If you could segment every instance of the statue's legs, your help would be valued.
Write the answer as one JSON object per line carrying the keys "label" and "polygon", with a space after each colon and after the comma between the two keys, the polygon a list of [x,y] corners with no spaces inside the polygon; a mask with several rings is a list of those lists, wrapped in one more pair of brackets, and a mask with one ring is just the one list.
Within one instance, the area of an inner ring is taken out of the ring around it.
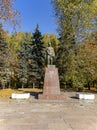
{"label": "statue's legs", "polygon": [[50,60],[52,66],[53,63],[53,58],[51,56]]}
{"label": "statue's legs", "polygon": [[49,65],[50,63],[50,56],[48,54],[48,60],[47,58],[48,62],[47,64]]}
{"label": "statue's legs", "polygon": [[49,65],[51,64],[52,66],[53,62],[53,57],[52,57],[48,55],[47,62],[48,66]]}

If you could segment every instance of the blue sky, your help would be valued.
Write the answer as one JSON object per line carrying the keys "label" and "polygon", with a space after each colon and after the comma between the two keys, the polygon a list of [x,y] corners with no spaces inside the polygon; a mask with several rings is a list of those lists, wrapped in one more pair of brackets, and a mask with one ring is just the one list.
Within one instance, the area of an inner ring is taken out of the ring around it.
{"label": "blue sky", "polygon": [[[19,10],[21,13],[22,18],[21,19],[21,24],[22,28],[17,31],[19,31],[30,32],[28,31],[33,32],[35,30],[36,24],[39,24],[40,30],[42,34],[47,33],[57,33],[56,30],[57,27],[55,23],[54,12],[51,2],[51,0],[16,0],[15,8]],[[7,28],[10,30],[10,27]]]}

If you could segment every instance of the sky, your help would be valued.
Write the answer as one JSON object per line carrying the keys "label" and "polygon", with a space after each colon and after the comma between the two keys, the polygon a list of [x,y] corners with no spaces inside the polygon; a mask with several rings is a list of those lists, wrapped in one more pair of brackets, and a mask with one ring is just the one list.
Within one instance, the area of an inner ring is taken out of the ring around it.
{"label": "sky", "polygon": [[[30,32],[34,32],[35,29],[37,24],[39,25],[39,29],[42,34],[49,33],[51,34],[54,33],[56,34],[57,32],[56,33],[57,26],[55,22],[54,12],[51,2],[51,0],[16,0],[15,7],[16,9],[20,11],[22,19],[21,17],[21,23],[20,23],[22,27],[21,28],[20,27],[18,31]],[[11,27],[10,26],[6,27],[11,31]]]}

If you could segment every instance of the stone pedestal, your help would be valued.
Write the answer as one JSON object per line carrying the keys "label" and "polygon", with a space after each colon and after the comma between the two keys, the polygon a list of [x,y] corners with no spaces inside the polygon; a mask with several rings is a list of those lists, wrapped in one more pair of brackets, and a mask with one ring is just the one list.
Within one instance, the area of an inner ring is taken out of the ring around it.
{"label": "stone pedestal", "polygon": [[43,94],[41,95],[39,95],[39,99],[44,99],[55,100],[59,100],[63,99],[62,95],[60,95],[60,86],[59,82],[58,69],[54,66],[56,65],[48,65],[47,69],[46,67],[44,82]]}

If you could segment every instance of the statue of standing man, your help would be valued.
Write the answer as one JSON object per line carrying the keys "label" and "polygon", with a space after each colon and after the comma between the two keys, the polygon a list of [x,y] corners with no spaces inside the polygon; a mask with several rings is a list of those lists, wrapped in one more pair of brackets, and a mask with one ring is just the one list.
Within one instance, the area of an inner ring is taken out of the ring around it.
{"label": "statue of standing man", "polygon": [[47,64],[49,65],[53,65],[55,56],[54,48],[51,46],[51,43],[49,43],[47,49],[46,50],[46,54]]}

